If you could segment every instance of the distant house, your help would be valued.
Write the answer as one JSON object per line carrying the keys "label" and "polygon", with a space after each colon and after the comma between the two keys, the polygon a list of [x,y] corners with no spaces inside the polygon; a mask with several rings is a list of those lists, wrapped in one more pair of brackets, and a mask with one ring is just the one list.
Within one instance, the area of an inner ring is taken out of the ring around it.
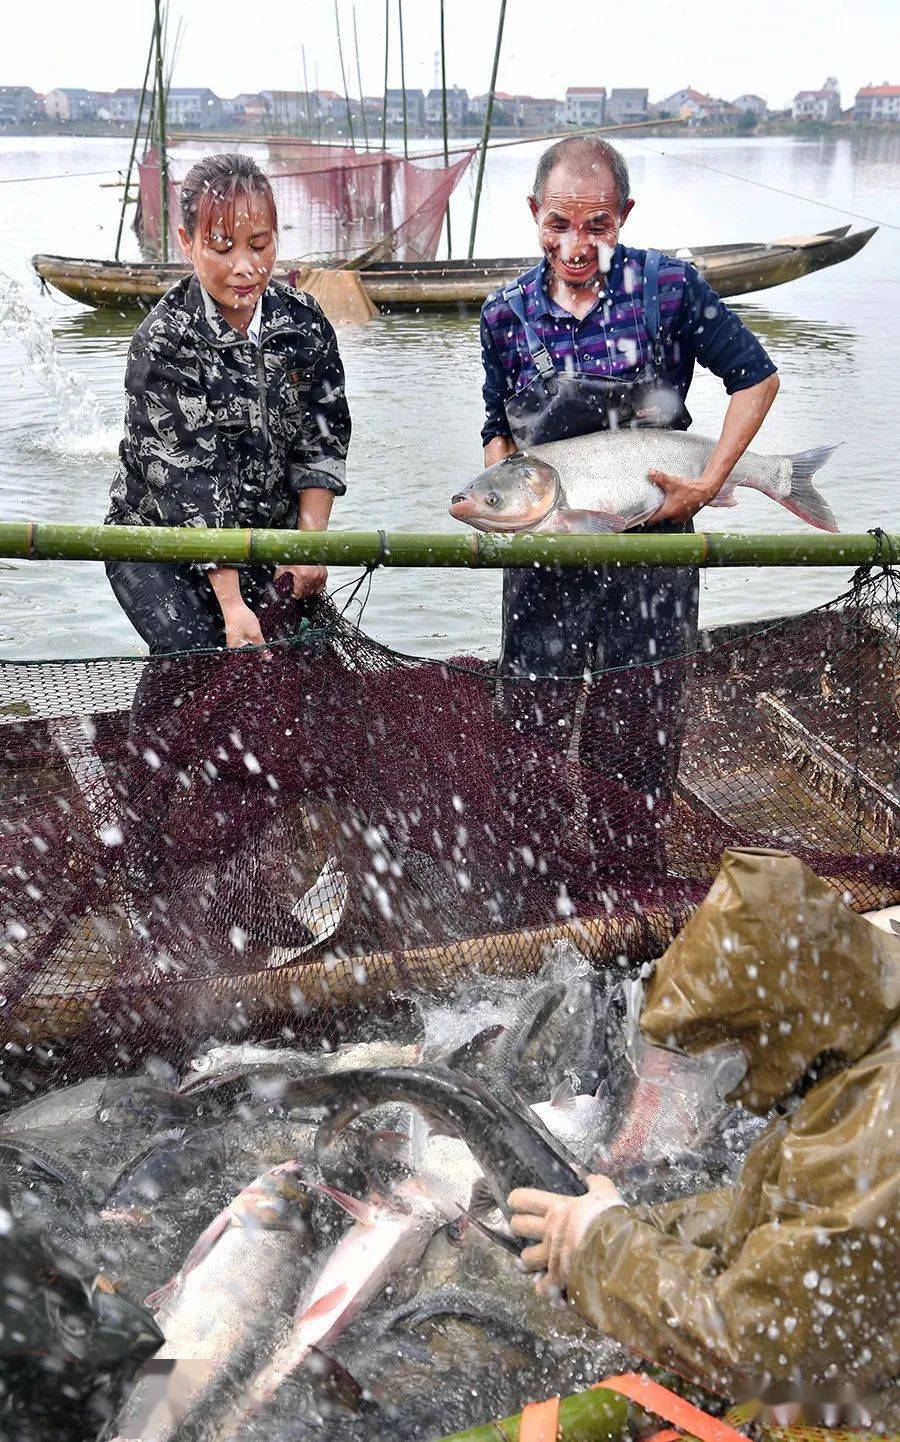
{"label": "distant house", "polygon": [[344,116],[346,109],[343,97],[333,90],[327,89],[317,89],[310,93],[311,108],[314,120],[324,123],[338,116]]}
{"label": "distant house", "polygon": [[640,122],[648,118],[648,89],[626,88],[613,88],[609,95],[607,107],[607,121],[612,124],[624,124]]}
{"label": "distant house", "polygon": [[263,96],[258,93],[243,92],[230,99],[222,99],[221,103],[224,120],[241,125],[256,125],[264,123],[268,116],[268,108]]}
{"label": "distant house", "polygon": [[110,119],[132,123],[136,121],[141,94],[140,89],[130,88],[119,88],[106,98],[104,108],[108,111]]}
{"label": "distant house", "polygon": [[734,107],[742,114],[751,113],[758,120],[765,120],[768,114],[768,106],[766,100],[752,93],[739,95],[733,102]]}
{"label": "distant house", "polygon": [[710,97],[689,86],[676,91],[652,106],[654,113],[670,117],[681,117],[691,119],[700,119],[705,110],[712,102]]}
{"label": "distant house", "polygon": [[567,87],[565,99],[565,123],[584,128],[602,124],[606,121],[607,92],[604,86]]}
{"label": "distant house", "polygon": [[[461,125],[465,123],[469,107],[469,96],[466,90],[455,85],[446,92],[448,124]],[[441,125],[443,112],[441,88],[435,87],[430,90],[425,100],[424,114],[426,123],[431,126]]]}
{"label": "distant house", "polygon": [[0,125],[27,123],[39,118],[43,112],[42,98],[29,86],[1,86],[0,91]]}
{"label": "distant house", "polygon": [[[654,113],[665,117],[682,118],[694,125],[729,123],[741,114],[738,101],[731,105],[727,102],[698,91],[691,87],[685,87],[664,98],[652,107]],[[766,102],[761,102],[764,111]]]}
{"label": "distant house", "polygon": [[70,123],[82,120],[95,118],[102,99],[94,92],[78,88],[55,88],[46,94],[44,104],[44,111],[47,118]]}
{"label": "distant house", "polygon": [[167,98],[167,122],[170,126],[198,130],[214,128],[222,124],[224,117],[222,102],[210,88],[170,87]]}
{"label": "distant house", "polygon": [[861,88],[856,94],[853,115],[853,120],[860,123],[873,122],[887,122],[900,123],[900,86],[883,83],[878,86],[869,85]]}
{"label": "distant house", "polygon": [[[425,95],[421,89],[406,89],[406,119],[409,126],[422,126],[425,122]],[[389,88],[387,92],[387,119],[390,124],[402,125],[404,118],[403,88]]]}
{"label": "distant house", "polygon": [[[492,124],[497,125],[511,125],[515,123],[516,115],[516,97],[508,93],[499,90],[494,92],[494,100],[492,114]],[[470,103],[470,115],[478,121],[483,121],[485,117],[489,94],[485,94],[473,97]]]}
{"label": "distant house", "polygon": [[564,108],[561,102],[556,97],[536,97],[528,95],[513,96],[514,116],[518,124],[525,128],[549,129],[556,126],[560,121]]}
{"label": "distant house", "polygon": [[829,77],[820,90],[806,90],[798,92],[795,96],[792,105],[792,116],[795,121],[816,121],[826,123],[832,123],[840,118],[841,106],[838,82],[834,77]]}
{"label": "distant house", "polygon": [[[305,92],[267,89],[260,93],[259,99],[263,101],[267,113],[274,127],[295,129],[306,123],[307,113],[307,97]],[[315,115],[314,105],[310,103],[309,110],[311,117]]]}

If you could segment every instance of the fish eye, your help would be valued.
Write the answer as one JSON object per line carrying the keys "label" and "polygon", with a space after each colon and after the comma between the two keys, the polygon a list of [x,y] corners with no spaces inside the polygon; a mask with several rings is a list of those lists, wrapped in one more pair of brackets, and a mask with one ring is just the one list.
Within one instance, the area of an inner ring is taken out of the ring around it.
{"label": "fish eye", "polygon": [[492,507],[497,507],[500,503],[500,494],[496,491],[492,490],[487,493],[484,499],[487,506]]}

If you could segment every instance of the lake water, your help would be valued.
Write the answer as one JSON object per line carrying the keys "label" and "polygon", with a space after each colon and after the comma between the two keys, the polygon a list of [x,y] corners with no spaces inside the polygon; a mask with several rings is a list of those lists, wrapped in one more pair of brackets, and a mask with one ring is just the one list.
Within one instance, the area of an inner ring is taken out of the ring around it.
{"label": "lake water", "polygon": [[[843,530],[900,529],[897,445],[900,390],[900,133],[820,139],[647,140],[626,145],[637,206],[624,234],[629,243],[672,248],[808,233],[842,224],[847,209],[885,223],[863,253],[845,264],[741,302],[739,308],[781,369],[782,389],[757,448],[778,453],[843,442],[820,480]],[[90,310],[39,290],[28,259],[36,250],[97,258],[113,254],[120,191],[100,185],[128,160],[124,140],[0,138],[0,312],[15,306],[0,327],[0,519],[102,520],[122,421],[124,364],[136,316]],[[481,397],[477,313],[469,318],[398,315],[340,335],[354,424],[347,497],[335,507],[334,526],[359,529],[452,530],[446,511],[451,492],[480,467]],[[0,655],[10,657],[110,655],[136,652],[141,647],[96,565],[0,562]],[[364,626],[400,650],[436,655],[495,651],[498,631],[499,574],[440,571],[380,572],[373,580]],[[846,584],[847,571],[779,570],[711,572],[703,582],[702,613],[705,622],[773,615],[817,604]],[[488,164],[476,252],[485,256],[532,252],[533,227],[525,205],[539,145],[492,152]],[[787,532],[803,527],[781,507],[745,492],[736,511],[703,516],[704,528]],[[719,381],[700,370],[691,391],[690,406],[698,431],[716,435],[727,401]],[[451,213],[457,251],[468,234],[474,170],[459,186]],[[41,343],[30,320],[15,322],[24,302],[48,328]],[[135,237],[128,231],[122,254],[137,256]]]}

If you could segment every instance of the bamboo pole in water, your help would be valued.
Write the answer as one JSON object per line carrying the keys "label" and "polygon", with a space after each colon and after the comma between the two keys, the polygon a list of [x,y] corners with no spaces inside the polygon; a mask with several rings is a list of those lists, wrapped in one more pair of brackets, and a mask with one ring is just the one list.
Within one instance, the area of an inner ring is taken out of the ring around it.
{"label": "bamboo pole in water", "polygon": [[156,101],[159,130],[161,219],[160,246],[163,261],[168,260],[169,221],[168,206],[168,169],[166,127],[166,89],[163,71],[163,52],[161,6],[161,0],[154,0],[154,8],[156,47]]}
{"label": "bamboo pole in water", "polygon": [[403,142],[404,158],[408,159],[409,154],[408,147],[408,126],[407,95],[405,77],[404,33],[403,24],[403,0],[398,0],[399,36],[402,101],[403,123]]}
{"label": "bamboo pole in water", "polygon": [[338,0],[334,0],[334,8],[339,56],[343,90],[347,115],[350,144],[351,148],[355,148],[351,109],[345,71],[341,33]]}
{"label": "bamboo pole in water", "polygon": [[302,43],[301,48],[302,68],[305,100],[306,124],[306,140],[311,139],[312,129],[307,67],[305,49],[305,45]]}
{"label": "bamboo pole in water", "polygon": [[384,61],[384,80],[382,126],[382,151],[386,150],[387,134],[387,112],[389,68],[389,32],[390,10],[390,0],[385,0],[385,38]]}
{"label": "bamboo pole in water", "polygon": [[473,257],[486,157],[492,122],[492,116],[506,8],[506,0],[501,0],[496,41],[485,118],[473,206],[468,252],[468,258]]}
{"label": "bamboo pole in water", "polygon": [[140,134],[144,108],[155,46],[156,35],[154,22],[151,34],[151,38],[138,107],[134,133],[126,174],[125,185],[114,252],[114,259],[119,260],[120,249],[127,206],[129,202],[129,190],[136,152]]}
{"label": "bamboo pole in water", "polygon": [[355,566],[490,568],[536,565],[665,565],[713,567],[886,565],[900,562],[900,534],[846,533],[739,534],[723,532],[679,534],[557,535],[521,535],[509,538],[462,529],[458,534],[224,529],[63,524],[14,521],[0,523],[0,557],[40,560],[108,560],[277,564],[289,563]]}
{"label": "bamboo pole in water", "polygon": [[365,105],[365,99],[363,90],[358,39],[356,7],[354,3],[352,11],[354,44],[357,74],[360,96],[361,116],[365,151],[369,152],[369,141]]}
{"label": "bamboo pole in water", "polygon": [[[625,1399],[608,1390],[598,1389],[575,1394],[561,1399],[558,1420],[558,1442],[618,1442],[633,1435],[629,1422],[629,1409]],[[438,1442],[519,1442],[522,1413],[501,1420],[484,1424],[441,1438]]]}
{"label": "bamboo pole in water", "polygon": [[[447,103],[444,0],[440,0],[440,47],[441,69],[443,148],[445,167],[449,167],[448,124]],[[446,210],[447,250],[448,259],[452,257],[452,246],[450,204],[450,198],[448,197]]]}

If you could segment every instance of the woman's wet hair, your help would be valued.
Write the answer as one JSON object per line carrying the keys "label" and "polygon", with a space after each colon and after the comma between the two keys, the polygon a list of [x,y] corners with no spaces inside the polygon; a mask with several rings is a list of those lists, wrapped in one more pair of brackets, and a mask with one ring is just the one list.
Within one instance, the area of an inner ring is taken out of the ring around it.
{"label": "woman's wet hair", "polygon": [[215,215],[221,214],[226,236],[233,232],[235,205],[238,200],[261,203],[268,212],[271,229],[276,233],[278,227],[276,203],[269,179],[251,157],[236,153],[222,153],[202,159],[193,166],[183,180],[180,190],[181,223],[191,240],[198,231],[205,239],[209,237]]}
{"label": "woman's wet hair", "polygon": [[594,167],[602,166],[610,170],[615,184],[619,209],[623,209],[630,197],[630,178],[627,163],[621,153],[607,141],[595,136],[571,136],[562,139],[544,151],[538,162],[533,187],[533,196],[541,203],[550,174],[557,165],[565,164],[580,172],[590,172]]}

